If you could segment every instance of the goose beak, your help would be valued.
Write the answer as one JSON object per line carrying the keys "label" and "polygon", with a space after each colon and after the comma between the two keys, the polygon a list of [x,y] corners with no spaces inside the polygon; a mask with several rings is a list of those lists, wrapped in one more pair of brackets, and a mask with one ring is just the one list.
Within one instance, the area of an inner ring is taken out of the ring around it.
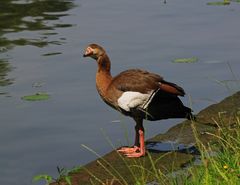
{"label": "goose beak", "polygon": [[88,57],[92,55],[94,53],[92,52],[88,53],[83,54],[83,57]]}
{"label": "goose beak", "polygon": [[83,57],[87,57],[93,55],[93,49],[89,47],[88,47],[83,55]]}

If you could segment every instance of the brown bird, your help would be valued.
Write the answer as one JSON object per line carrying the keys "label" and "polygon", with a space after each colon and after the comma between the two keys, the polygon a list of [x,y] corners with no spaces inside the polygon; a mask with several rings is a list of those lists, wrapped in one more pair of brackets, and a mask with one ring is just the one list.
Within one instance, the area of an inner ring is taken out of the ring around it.
{"label": "brown bird", "polygon": [[111,62],[105,50],[100,46],[96,44],[91,44],[85,49],[84,57],[90,57],[96,60],[98,67],[96,74],[96,84],[97,90],[103,101],[126,116],[132,117],[136,123],[135,129],[136,133],[134,147],[123,147],[117,150],[129,157],[140,157],[145,155],[144,132],[143,121],[144,119],[152,121],[171,118],[185,118],[190,119],[193,117],[191,109],[183,105],[178,96],[184,96],[185,94],[184,89],[175,84],[166,81],[159,75],[138,69],[130,69],[122,72],[113,78],[110,71],[111,69]]}

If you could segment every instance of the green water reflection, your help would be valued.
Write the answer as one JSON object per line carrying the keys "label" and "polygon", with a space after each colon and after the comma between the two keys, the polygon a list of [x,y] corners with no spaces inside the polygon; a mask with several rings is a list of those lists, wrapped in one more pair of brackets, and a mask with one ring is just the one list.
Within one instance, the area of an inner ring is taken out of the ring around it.
{"label": "green water reflection", "polygon": [[[4,86],[12,84],[13,80],[12,79],[8,79],[7,77],[7,73],[11,70],[11,68],[9,64],[6,60],[1,60],[0,58],[0,86]],[[0,93],[2,93],[1,91]]]}
{"label": "green water reflection", "polygon": [[75,5],[72,0],[7,0],[1,0],[0,7],[0,86],[10,85],[13,81],[6,79],[7,74],[11,69],[7,61],[1,54],[5,53],[16,46],[21,46],[30,45],[38,47],[44,47],[50,44],[54,44],[59,45],[63,43],[63,39],[61,38],[57,40],[50,40],[49,37],[53,35],[58,35],[56,28],[64,28],[73,26],[72,24],[68,24],[61,21],[60,18],[69,14],[66,12],[76,6]]}

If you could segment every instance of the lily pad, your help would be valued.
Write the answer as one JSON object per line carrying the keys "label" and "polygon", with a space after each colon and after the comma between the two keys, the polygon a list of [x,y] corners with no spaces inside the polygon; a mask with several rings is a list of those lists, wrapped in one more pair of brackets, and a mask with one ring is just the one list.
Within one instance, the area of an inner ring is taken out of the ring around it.
{"label": "lily pad", "polygon": [[207,5],[213,5],[217,6],[226,5],[230,5],[230,0],[223,0],[225,1],[212,2],[208,2]]}
{"label": "lily pad", "polygon": [[174,63],[193,63],[198,61],[198,58],[196,57],[193,57],[189,58],[178,58],[173,60]]}
{"label": "lily pad", "polygon": [[37,101],[48,100],[50,97],[50,95],[46,93],[39,92],[33,95],[22,96],[24,97],[20,98],[27,101]]}
{"label": "lily pad", "polygon": [[42,55],[44,56],[49,56],[63,54],[60,52],[51,52],[53,53],[48,53]]}

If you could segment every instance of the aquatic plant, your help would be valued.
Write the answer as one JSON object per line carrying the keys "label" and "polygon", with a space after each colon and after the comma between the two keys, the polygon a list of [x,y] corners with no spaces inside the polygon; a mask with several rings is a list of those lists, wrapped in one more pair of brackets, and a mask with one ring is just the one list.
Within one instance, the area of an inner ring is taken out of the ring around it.
{"label": "aquatic plant", "polygon": [[172,61],[175,63],[194,63],[198,61],[198,58],[196,57],[193,57],[189,58],[177,58]]}
{"label": "aquatic plant", "polygon": [[31,95],[27,95],[22,97],[21,99],[28,101],[37,101],[48,100],[50,97],[50,95],[46,93],[42,92],[38,92],[38,93]]}
{"label": "aquatic plant", "polygon": [[222,1],[212,2],[208,2],[207,5],[213,5],[218,6],[221,5],[219,6],[224,5],[230,5],[231,0],[230,2],[230,0],[224,0]]}

